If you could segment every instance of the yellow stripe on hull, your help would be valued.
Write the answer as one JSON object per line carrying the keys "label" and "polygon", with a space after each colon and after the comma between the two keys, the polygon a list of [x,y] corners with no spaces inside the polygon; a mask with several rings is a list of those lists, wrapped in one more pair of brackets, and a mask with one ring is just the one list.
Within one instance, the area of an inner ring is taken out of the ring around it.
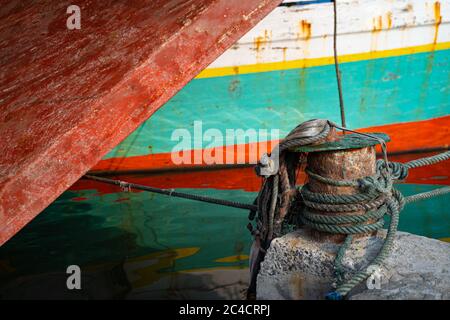
{"label": "yellow stripe on hull", "polygon": [[[223,67],[207,69],[203,70],[196,78],[196,79],[226,76],[241,74],[264,72],[314,67],[334,64],[334,57],[328,57],[305,59],[288,61],[265,63],[254,64],[230,67]],[[449,49],[450,47],[450,42],[444,42],[442,43],[432,44],[379,51],[375,51],[344,55],[339,56],[338,61],[342,63],[384,58],[406,55]]]}

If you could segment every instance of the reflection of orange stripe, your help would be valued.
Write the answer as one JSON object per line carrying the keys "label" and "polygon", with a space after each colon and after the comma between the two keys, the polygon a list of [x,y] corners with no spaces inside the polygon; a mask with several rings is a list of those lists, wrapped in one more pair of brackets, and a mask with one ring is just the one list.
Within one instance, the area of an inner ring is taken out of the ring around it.
{"label": "reflection of orange stripe", "polygon": [[[193,172],[187,172],[167,173],[147,175],[123,175],[115,177],[108,176],[108,178],[118,179],[139,184],[147,185],[159,188],[197,188],[232,189],[239,189],[247,191],[257,191],[261,186],[261,178],[257,177],[253,168],[241,168],[237,169],[224,169],[215,171]],[[120,192],[120,188],[117,186],[101,183],[91,180],[87,180],[81,179],[74,184],[69,190],[81,190],[92,189],[97,190],[100,194],[109,193],[115,193]]]}
{"label": "reflection of orange stripe", "polygon": [[[237,169],[226,169],[198,172],[174,172],[146,175],[124,175],[113,177],[122,180],[145,185],[161,188],[186,188],[201,189],[206,188],[223,189],[237,189],[254,192],[258,191],[261,185],[261,178],[257,177],[253,168],[239,168]],[[448,174],[448,163],[442,162],[434,165],[422,168],[418,168],[411,170],[408,178],[407,183],[424,184],[450,185],[450,180]],[[100,194],[121,192],[119,187],[101,183],[90,180],[80,180],[72,186],[70,190],[81,190],[92,189],[97,190]],[[422,153],[420,154],[409,154],[398,156],[392,156],[390,159],[397,162],[406,162],[418,158],[433,155]],[[297,180],[299,184],[303,183],[305,179],[304,173],[301,172]]]}
{"label": "reflection of orange stripe", "polygon": [[[395,152],[419,149],[443,147],[448,147],[450,138],[450,115],[444,117],[422,121],[388,125],[361,129],[362,132],[385,132],[391,137],[391,141],[388,145],[389,152]],[[161,169],[165,169],[185,167],[190,167],[193,165],[173,165],[172,160],[171,153],[160,153],[141,156],[137,156],[122,158],[113,158],[100,161],[97,165],[92,168],[93,171],[104,170],[109,171]],[[254,148],[258,150],[255,158],[259,158],[265,150],[271,150],[277,141],[271,141],[265,149],[261,144],[255,143],[251,143],[240,147],[244,147],[245,151],[245,158],[248,163],[249,157],[249,152]],[[223,147],[222,151],[224,155],[228,154],[234,147],[234,163],[237,163],[237,150],[238,146],[231,146],[229,147]],[[193,152],[195,151],[191,151],[191,159],[194,159]]]}

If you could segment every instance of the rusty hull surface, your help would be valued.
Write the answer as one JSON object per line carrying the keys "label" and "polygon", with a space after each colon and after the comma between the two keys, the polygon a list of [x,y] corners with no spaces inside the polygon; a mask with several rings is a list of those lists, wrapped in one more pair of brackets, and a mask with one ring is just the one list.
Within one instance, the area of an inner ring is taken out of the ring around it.
{"label": "rusty hull surface", "polygon": [[0,8],[0,151],[0,245],[8,240],[94,165],[110,150],[148,118],[189,81],[281,2],[281,0],[154,0],[150,1],[110,0],[96,1],[80,0],[75,3],[81,8],[81,30],[68,30],[66,24],[69,1],[17,1],[3,2]]}

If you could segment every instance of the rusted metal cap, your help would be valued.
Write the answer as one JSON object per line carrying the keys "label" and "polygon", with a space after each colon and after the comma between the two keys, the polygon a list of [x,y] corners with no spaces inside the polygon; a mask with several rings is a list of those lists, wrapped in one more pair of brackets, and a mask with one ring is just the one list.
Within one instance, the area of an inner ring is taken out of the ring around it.
{"label": "rusted metal cap", "polygon": [[[358,149],[373,146],[380,144],[379,140],[365,136],[357,134],[347,134],[345,135],[339,136],[338,140],[325,142],[317,145],[309,145],[297,147],[292,150],[294,152],[318,152],[339,150]],[[389,142],[390,138],[387,134],[383,133],[368,133],[368,134],[384,141],[385,142]]]}

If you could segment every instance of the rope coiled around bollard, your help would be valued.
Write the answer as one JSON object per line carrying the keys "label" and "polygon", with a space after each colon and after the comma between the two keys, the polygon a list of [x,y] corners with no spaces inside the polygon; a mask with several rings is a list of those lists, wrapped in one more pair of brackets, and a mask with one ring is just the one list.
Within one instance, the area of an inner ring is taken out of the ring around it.
{"label": "rope coiled around bollard", "polygon": [[[249,215],[249,220],[253,221],[256,217],[256,230],[250,224],[249,228],[255,238],[250,255],[250,283],[247,293],[248,297],[256,295],[256,277],[259,270],[260,263],[264,258],[266,249],[270,246],[272,239],[281,235],[282,231],[282,226],[285,221],[293,199],[297,193],[296,182],[297,170],[300,164],[301,154],[289,151],[292,148],[308,145],[325,141],[331,131],[332,125],[329,121],[321,119],[307,121],[302,123],[293,129],[272,151],[269,160],[278,165],[278,169],[271,173],[266,163],[259,162],[256,172],[264,177],[263,184],[255,201],[258,208],[257,212],[251,211]],[[267,155],[264,162],[268,162]]]}
{"label": "rope coiled around bollard", "polygon": [[[402,164],[389,163],[387,171],[383,166],[384,161],[380,159],[377,163],[377,170],[376,175],[360,179],[340,181],[320,176],[310,170],[306,170],[312,178],[334,186],[352,186],[358,189],[359,193],[352,195],[342,195],[315,193],[310,191],[307,184],[301,188],[300,194],[303,199],[304,206],[299,218],[303,224],[319,231],[337,234],[346,234],[347,236],[343,244],[340,248],[335,259],[335,273],[338,285],[335,291],[327,296],[328,299],[337,299],[343,297],[358,284],[367,278],[370,274],[369,270],[375,266],[381,265],[392,249],[393,241],[398,224],[399,214],[405,203],[405,200],[400,192],[393,188],[393,178],[406,178],[407,171]],[[378,231],[384,227],[384,216],[387,214],[391,216],[391,222],[386,239],[378,255],[367,268],[356,273],[347,281],[342,281],[344,272],[342,262],[346,250],[350,247],[354,234],[361,234]],[[313,211],[318,210],[328,212],[348,212],[360,210],[365,207],[366,211],[363,215],[341,215],[341,216],[321,214]]]}
{"label": "rope coiled around bollard", "polygon": [[[256,220],[256,229],[249,223],[249,228],[255,237],[250,256],[251,276],[250,285],[247,292],[249,296],[256,293],[256,276],[259,271],[259,266],[272,239],[282,235],[284,223],[290,224],[295,214],[291,212],[294,207],[300,207],[301,214],[297,217],[301,223],[319,231],[347,235],[335,258],[335,271],[338,284],[336,290],[328,295],[327,299],[342,299],[358,284],[369,276],[374,267],[382,264],[391,251],[398,225],[400,212],[406,203],[450,192],[450,188],[417,195],[405,199],[400,192],[393,187],[394,182],[407,178],[409,169],[436,163],[450,158],[450,152],[411,161],[405,164],[388,161],[386,144],[383,140],[375,136],[340,127],[328,120],[312,120],[303,123],[292,130],[271,153],[270,158],[266,155],[257,166],[256,170],[258,174],[264,177],[263,184],[255,201],[258,209],[250,211],[249,220]],[[335,186],[348,186],[356,188],[359,192],[352,195],[337,195],[311,192],[306,184],[299,192],[296,187],[296,174],[306,155],[290,151],[290,149],[306,145],[324,142],[331,131],[332,127],[345,131],[349,131],[378,141],[381,145],[383,153],[383,159],[377,161],[375,175],[360,179],[339,181],[325,177],[306,169],[309,176],[323,183]],[[377,256],[368,267],[355,273],[348,281],[343,281],[343,271],[342,260],[346,251],[351,244],[354,235],[377,231],[383,228],[385,215],[391,216],[387,235]],[[314,210],[333,213],[365,211],[363,215],[350,214],[334,216],[319,214]],[[279,165],[275,170],[272,161],[278,157]]]}
{"label": "rope coiled around bollard", "polygon": [[[393,187],[394,180],[404,180],[408,175],[408,170],[450,159],[450,152],[448,151],[437,155],[411,161],[405,164],[393,162],[389,162],[386,170],[386,163],[382,160],[378,160],[376,166],[377,170],[376,175],[360,179],[339,181],[324,177],[307,169],[308,176],[321,182],[336,186],[350,186],[357,187],[360,193],[353,195],[335,195],[316,193],[310,191],[307,184],[302,188],[300,193],[303,199],[304,207],[300,219],[303,224],[317,230],[330,233],[347,235],[335,258],[335,273],[338,285],[335,291],[327,295],[327,299],[335,300],[343,298],[357,285],[371,275],[373,267],[382,265],[392,248],[399,221],[399,215],[405,204],[445,194],[450,192],[450,188],[446,187],[404,198],[402,194]],[[352,235],[377,231],[384,226],[384,219],[385,214],[390,215],[391,219],[386,238],[376,258],[365,268],[357,272],[347,281],[342,280],[344,271],[342,261],[346,251],[351,246]],[[316,213],[310,209],[328,212],[349,212],[363,209],[367,212],[362,215],[354,215],[332,216]]]}

